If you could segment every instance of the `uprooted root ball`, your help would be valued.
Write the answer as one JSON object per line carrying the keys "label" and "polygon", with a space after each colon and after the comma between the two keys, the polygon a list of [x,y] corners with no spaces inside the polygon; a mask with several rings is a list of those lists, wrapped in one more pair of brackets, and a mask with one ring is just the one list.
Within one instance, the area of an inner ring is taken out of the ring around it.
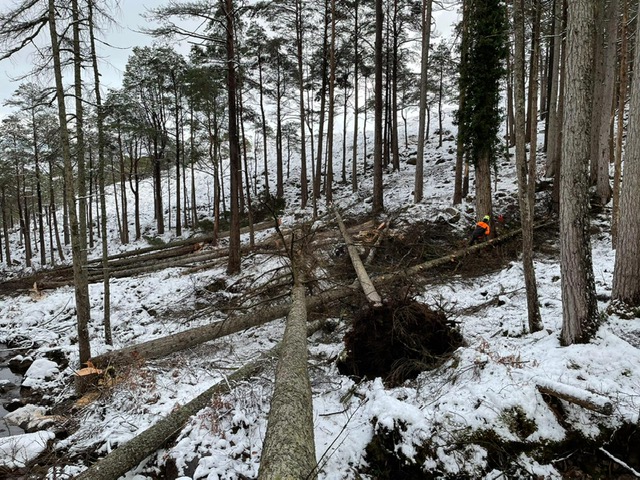
{"label": "uprooted root ball", "polygon": [[372,378],[381,377],[387,386],[397,386],[409,379],[414,379],[422,371],[435,368],[451,353],[464,343],[461,334],[452,321],[448,320],[443,312],[431,310],[428,306],[413,300],[402,300],[390,302],[380,307],[363,309],[354,320],[352,328],[344,337],[346,353],[338,364],[339,371],[346,375]]}

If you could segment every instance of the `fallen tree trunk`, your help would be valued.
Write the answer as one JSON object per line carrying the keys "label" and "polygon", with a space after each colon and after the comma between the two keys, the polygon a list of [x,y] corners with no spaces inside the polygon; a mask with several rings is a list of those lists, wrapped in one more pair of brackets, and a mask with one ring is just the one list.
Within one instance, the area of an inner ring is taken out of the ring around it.
{"label": "fallen tree trunk", "polygon": [[364,263],[367,265],[371,265],[374,259],[379,247],[384,239],[388,233],[390,227],[391,221],[389,220],[378,227],[378,235],[374,244],[371,248]]}
{"label": "fallen tree trunk", "polygon": [[[172,242],[163,245],[144,247],[131,251],[110,255],[108,259],[111,265],[115,265],[127,263],[137,263],[156,258],[181,255],[190,250],[195,244],[210,242],[213,238],[210,234]],[[35,282],[39,289],[51,289],[72,284],[72,269],[68,266],[60,266],[49,270],[38,272],[34,274],[5,281],[0,283],[0,293],[21,293],[29,290]],[[88,261],[88,267],[94,276],[92,281],[102,281],[102,274],[101,259],[93,259]],[[254,230],[258,231],[273,228],[273,222],[271,221],[254,226]],[[222,232],[218,238],[228,237],[228,232]],[[241,233],[248,232],[248,227],[241,228]]]}
{"label": "fallen tree trunk", "polygon": [[[519,229],[489,240],[457,250],[450,254],[410,267],[404,269],[399,272],[395,272],[390,274],[385,274],[375,277],[374,284],[383,283],[388,283],[398,278],[415,276],[432,269],[444,266],[456,262],[469,255],[490,247],[495,246],[510,241],[522,233],[521,229]],[[542,228],[550,225],[556,222],[551,221],[540,224],[534,227],[534,229]]]}
{"label": "fallen tree trunk", "polygon": [[[240,381],[256,376],[271,359],[280,355],[284,344],[280,343],[268,351],[261,354],[259,358],[245,365],[192,400],[169,414],[125,444],[121,445],[76,477],[75,480],[114,480],[125,474],[158,450],[171,438],[182,430],[191,417],[210,404],[212,397],[230,392],[232,385]],[[310,335],[321,328],[323,322],[318,321],[307,325],[307,335]]]}
{"label": "fallen tree trunk", "polygon": [[[92,363],[99,368],[105,368],[109,365],[117,365],[128,364],[137,359],[150,359],[159,358],[181,350],[193,347],[199,344],[272,321],[286,316],[291,304],[287,303],[259,309],[261,311],[239,315],[231,316],[226,320],[188,330],[102,354],[91,359]],[[372,281],[376,287],[407,277],[412,277],[425,272],[457,261],[467,255],[512,239],[521,232],[518,230],[494,239],[459,250],[449,255],[413,266],[400,271],[375,277]],[[306,300],[308,311],[323,305],[358,294],[357,283],[346,286],[341,286],[318,294]],[[536,228],[549,225],[545,223]]]}
{"label": "fallen tree trunk", "polygon": [[292,294],[291,308],[287,317],[286,325],[276,371],[274,388],[263,447],[259,472],[259,478],[263,480],[308,479],[316,478],[315,471],[316,466],[313,418],[312,393],[308,374],[307,323],[307,312],[305,300],[305,287],[298,275],[297,261],[292,261],[295,279]]}
{"label": "fallen tree trunk", "polygon": [[543,380],[535,378],[537,388],[540,393],[549,395],[578,405],[586,409],[605,415],[611,415],[613,411],[613,407],[610,399],[601,395],[576,387],[549,380]]}
{"label": "fallen tree trunk", "polygon": [[[120,365],[129,364],[138,359],[150,359],[159,358],[178,351],[193,347],[202,343],[235,333],[253,327],[261,325],[286,316],[291,306],[290,302],[284,304],[263,308],[258,312],[232,316],[222,321],[188,330],[109,352],[94,357],[90,360],[97,368],[105,368],[110,365]],[[353,286],[343,286],[306,299],[307,309],[314,309],[326,303],[330,303],[357,293],[357,289]]]}
{"label": "fallen tree trunk", "polygon": [[353,243],[352,239],[345,226],[341,216],[337,208],[333,207],[333,210],[339,227],[346,245],[353,266],[356,272],[357,277],[363,291],[368,301],[373,304],[374,307],[378,307],[382,305],[382,299],[373,284],[360,257],[357,249]]}

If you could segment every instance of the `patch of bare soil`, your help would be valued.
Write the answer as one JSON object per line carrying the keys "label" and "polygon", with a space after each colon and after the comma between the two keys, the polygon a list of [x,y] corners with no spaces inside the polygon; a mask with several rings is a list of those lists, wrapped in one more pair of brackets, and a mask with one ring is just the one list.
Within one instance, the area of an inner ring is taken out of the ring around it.
{"label": "patch of bare soil", "polygon": [[339,371],[344,375],[373,378],[380,376],[388,387],[401,385],[405,380],[414,378],[422,371],[435,368],[451,353],[463,344],[463,338],[453,322],[448,320],[443,312],[431,310],[428,306],[413,300],[396,300],[379,307],[366,308],[357,315],[350,330],[345,336],[346,357],[338,362]]}

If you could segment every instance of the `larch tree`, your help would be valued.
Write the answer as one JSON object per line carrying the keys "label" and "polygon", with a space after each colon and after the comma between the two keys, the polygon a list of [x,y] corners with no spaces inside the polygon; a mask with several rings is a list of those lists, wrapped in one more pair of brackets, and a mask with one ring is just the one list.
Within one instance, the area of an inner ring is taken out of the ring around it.
{"label": "larch tree", "polygon": [[[640,238],[640,182],[640,75],[634,74],[632,78],[629,106],[629,115],[626,146],[624,158],[624,181],[621,188],[619,212],[619,217],[625,221],[618,221],[618,232],[616,244],[616,254],[613,279],[612,301],[623,307],[638,307],[640,303]],[[640,36],[636,34],[636,41],[633,61],[635,66],[640,64]]]}
{"label": "larch tree", "polygon": [[560,256],[563,321],[560,344],[567,346],[576,343],[586,343],[591,339],[598,327],[598,313],[592,262],[589,214],[589,167],[592,121],[591,114],[593,103],[593,76],[595,12],[593,3],[589,0],[574,0],[568,4],[566,83],[560,176]]}

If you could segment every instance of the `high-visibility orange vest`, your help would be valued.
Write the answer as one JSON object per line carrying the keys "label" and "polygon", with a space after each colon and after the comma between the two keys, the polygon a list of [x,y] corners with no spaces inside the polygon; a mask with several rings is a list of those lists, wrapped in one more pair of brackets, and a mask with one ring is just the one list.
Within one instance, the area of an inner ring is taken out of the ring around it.
{"label": "high-visibility orange vest", "polygon": [[490,235],[490,225],[484,222],[485,221],[481,221],[477,223],[477,226],[483,228],[485,231],[485,235],[488,236]]}

